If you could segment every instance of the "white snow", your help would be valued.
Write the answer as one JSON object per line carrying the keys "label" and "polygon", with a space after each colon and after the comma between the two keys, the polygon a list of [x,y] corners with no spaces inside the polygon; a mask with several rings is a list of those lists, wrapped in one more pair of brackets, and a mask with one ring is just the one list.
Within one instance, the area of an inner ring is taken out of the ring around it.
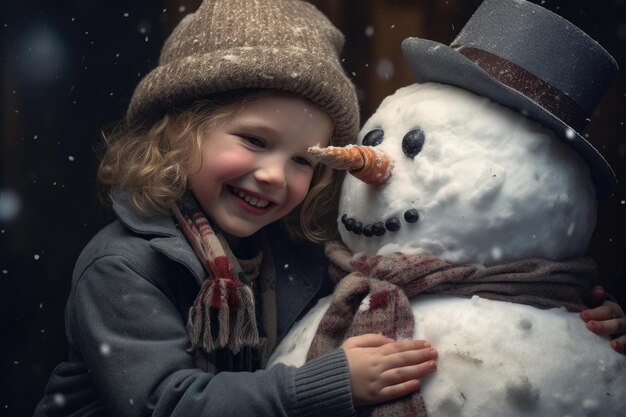
{"label": "white snow", "polygon": [[[429,340],[439,353],[437,372],[422,380],[422,393],[430,417],[483,417],[626,416],[626,387],[624,383],[626,368],[626,357],[613,351],[608,341],[589,332],[577,314],[567,312],[563,309],[540,310],[529,306],[474,297],[470,299],[444,296],[421,296],[411,300],[416,323],[414,338]],[[304,363],[308,348],[330,300],[330,296],[321,300],[292,330],[281,343],[270,359],[270,367],[277,362],[298,367]]]}
{"label": "white snow", "polygon": [[[401,218],[401,229],[378,238],[349,233],[338,220],[342,239],[354,253],[385,254],[395,251],[432,254],[457,263],[492,264],[533,257],[561,260],[584,254],[595,224],[595,192],[585,163],[566,143],[544,128],[521,115],[478,96],[453,87],[430,83],[405,87],[383,101],[377,112],[364,124],[358,142],[372,129],[384,129],[385,137],[379,148],[387,152],[395,164],[390,182],[380,187],[366,185],[348,174],[342,188],[339,215],[346,214],[366,225],[393,217]],[[626,416],[626,357],[612,350],[609,341],[590,332],[577,314],[560,309],[542,310],[524,305],[483,299],[442,296],[421,296],[411,299],[416,325],[415,338],[429,340],[439,353],[437,372],[423,380],[421,392],[427,405],[429,417],[485,417]],[[279,362],[296,366],[303,365],[311,340],[331,299],[323,298],[285,337],[270,360],[270,367]],[[401,141],[408,131],[419,128],[425,133],[425,144],[414,160],[404,155]],[[419,210],[419,220],[412,224],[404,222],[402,213],[411,208]],[[370,302],[366,296],[356,312],[368,310]]]}

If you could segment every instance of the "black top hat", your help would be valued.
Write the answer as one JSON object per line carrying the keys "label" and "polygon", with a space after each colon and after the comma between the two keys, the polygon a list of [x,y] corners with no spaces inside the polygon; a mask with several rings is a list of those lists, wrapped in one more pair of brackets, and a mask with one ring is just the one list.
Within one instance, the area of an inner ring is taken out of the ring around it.
{"label": "black top hat", "polygon": [[418,82],[433,81],[457,86],[489,98],[543,124],[572,145],[587,162],[599,196],[605,196],[614,191],[616,184],[615,174],[601,154],[580,135],[593,111],[617,73],[617,63],[598,43],[568,21],[544,8],[523,0],[485,0],[469,20],[450,46],[419,38],[407,38],[402,43],[402,50]]}

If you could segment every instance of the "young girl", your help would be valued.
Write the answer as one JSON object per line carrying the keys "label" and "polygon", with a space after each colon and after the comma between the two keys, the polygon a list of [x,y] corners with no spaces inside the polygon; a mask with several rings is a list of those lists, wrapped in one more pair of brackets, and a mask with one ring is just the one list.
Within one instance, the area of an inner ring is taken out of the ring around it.
{"label": "young girl", "polygon": [[140,82],[131,100],[124,127],[110,139],[99,169],[99,181],[108,189],[117,219],[93,238],[77,261],[66,311],[66,327],[71,359],[55,368],[35,415],[196,416],[260,416],[353,415],[355,406],[382,402],[417,390],[420,378],[435,370],[436,353],[425,341],[395,341],[373,334],[349,338],[342,346],[298,369],[281,365],[260,371],[275,345],[306,307],[330,290],[325,279],[326,265],[321,246],[301,241],[320,242],[334,236],[338,175],[319,165],[306,153],[309,146],[344,145],[352,141],[359,127],[355,89],[342,71],[338,56],[344,41],[340,32],[309,3],[293,0],[207,0],[178,26],[166,42],[158,66]]}

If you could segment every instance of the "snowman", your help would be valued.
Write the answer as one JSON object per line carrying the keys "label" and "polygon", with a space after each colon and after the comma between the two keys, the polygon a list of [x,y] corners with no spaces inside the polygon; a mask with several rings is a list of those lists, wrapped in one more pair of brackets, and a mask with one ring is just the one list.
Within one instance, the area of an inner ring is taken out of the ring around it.
{"label": "snowman", "polygon": [[485,0],[450,46],[416,38],[405,39],[401,48],[418,81],[385,98],[376,112],[364,125],[354,146],[310,150],[321,162],[349,172],[342,186],[338,222],[341,241],[326,245],[333,272],[340,279],[334,295],[321,300],[286,336],[269,362],[298,366],[321,353],[334,336],[334,349],[349,335],[377,331],[393,338],[427,339],[439,352],[437,372],[425,379],[418,397],[430,417],[529,416],[626,416],[626,356],[614,352],[606,340],[588,331],[576,312],[584,308],[584,298],[597,273],[592,261],[583,257],[595,226],[596,198],[610,193],[615,184],[614,173],[599,153],[579,134],[617,70],[615,62],[602,47],[569,22],[539,6],[522,0]]}

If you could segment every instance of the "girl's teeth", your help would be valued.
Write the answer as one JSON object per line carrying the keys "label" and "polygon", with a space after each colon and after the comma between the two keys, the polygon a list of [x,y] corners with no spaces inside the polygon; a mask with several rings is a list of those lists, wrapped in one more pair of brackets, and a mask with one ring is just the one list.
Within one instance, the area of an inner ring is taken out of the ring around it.
{"label": "girl's teeth", "polygon": [[269,203],[269,201],[260,199],[255,197],[251,197],[242,192],[238,190],[236,190],[236,194],[241,198],[243,199],[251,205],[261,208],[262,208],[266,207]]}

